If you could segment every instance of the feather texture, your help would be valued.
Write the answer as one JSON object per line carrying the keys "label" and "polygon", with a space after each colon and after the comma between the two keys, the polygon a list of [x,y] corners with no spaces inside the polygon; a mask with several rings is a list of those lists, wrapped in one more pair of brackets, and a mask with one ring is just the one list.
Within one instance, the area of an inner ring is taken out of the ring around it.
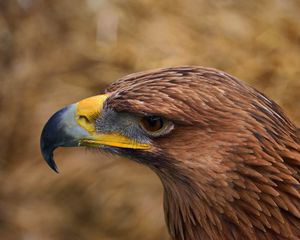
{"label": "feather texture", "polygon": [[183,66],[174,68],[161,69],[129,75],[119,80],[106,90],[112,95],[106,102],[107,108],[143,115],[160,115],[175,122],[175,128],[169,135],[159,138],[153,139],[153,148],[146,154],[142,155],[142,162],[154,170],[161,179],[164,189],[164,204],[166,221],[172,238],[176,240],[211,239],[300,239],[300,131],[285,115],[279,106],[261,93],[248,86],[239,80],[223,72],[213,69],[198,67]]}

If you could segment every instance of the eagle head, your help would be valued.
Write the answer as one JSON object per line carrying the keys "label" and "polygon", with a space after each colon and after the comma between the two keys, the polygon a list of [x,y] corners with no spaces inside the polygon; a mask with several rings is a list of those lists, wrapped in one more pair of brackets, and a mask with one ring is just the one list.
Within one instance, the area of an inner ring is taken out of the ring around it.
{"label": "eagle head", "polygon": [[268,239],[273,236],[281,237],[285,239],[300,238],[300,176],[299,172],[300,160],[300,143],[295,125],[287,118],[278,105],[259,92],[226,73],[213,69],[198,67],[183,66],[156,70],[134,74],[122,78],[107,88],[104,94],[88,98],[64,108],[53,115],[45,125],[41,138],[41,150],[44,158],[52,169],[58,171],[52,155],[56,147],[85,146],[120,155],[150,167],[160,177],[164,190],[164,204],[166,220],[172,238],[180,240],[187,239]]}

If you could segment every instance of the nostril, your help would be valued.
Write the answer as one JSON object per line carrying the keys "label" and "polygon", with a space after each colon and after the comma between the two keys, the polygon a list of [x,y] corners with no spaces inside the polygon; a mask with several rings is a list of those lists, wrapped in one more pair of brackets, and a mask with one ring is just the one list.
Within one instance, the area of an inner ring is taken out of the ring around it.
{"label": "nostril", "polygon": [[80,121],[87,124],[90,124],[90,120],[88,119],[89,118],[83,115],[81,115],[78,117],[79,121]]}
{"label": "nostril", "polygon": [[94,123],[93,119],[91,119],[85,115],[80,115],[77,117],[77,121],[79,125],[85,129],[90,132],[93,132],[95,129]]}

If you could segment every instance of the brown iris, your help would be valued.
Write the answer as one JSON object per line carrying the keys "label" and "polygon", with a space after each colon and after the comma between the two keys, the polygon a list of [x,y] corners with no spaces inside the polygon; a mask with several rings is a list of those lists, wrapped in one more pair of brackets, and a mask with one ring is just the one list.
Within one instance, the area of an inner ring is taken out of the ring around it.
{"label": "brown iris", "polygon": [[153,133],[161,130],[164,126],[164,121],[161,117],[153,116],[149,116],[147,117],[143,117],[141,120],[141,124],[144,130],[146,130],[148,132]]}

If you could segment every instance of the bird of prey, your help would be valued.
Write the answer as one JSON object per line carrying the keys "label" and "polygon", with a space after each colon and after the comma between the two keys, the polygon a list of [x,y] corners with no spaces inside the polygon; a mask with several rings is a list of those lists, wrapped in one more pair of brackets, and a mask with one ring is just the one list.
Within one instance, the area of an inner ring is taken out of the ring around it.
{"label": "bird of prey", "polygon": [[165,218],[171,238],[175,240],[222,239],[300,239],[300,137],[299,130],[287,117],[278,105],[263,94],[227,73],[215,69],[193,66],[180,66],[149,71],[132,74],[122,78],[108,87],[104,94],[88,98],[66,107],[54,114],[45,125],[41,137],[41,150],[44,158],[53,169],[58,171],[52,156],[56,147],[82,146],[91,147],[122,156],[147,166],[157,174],[163,184]]}

